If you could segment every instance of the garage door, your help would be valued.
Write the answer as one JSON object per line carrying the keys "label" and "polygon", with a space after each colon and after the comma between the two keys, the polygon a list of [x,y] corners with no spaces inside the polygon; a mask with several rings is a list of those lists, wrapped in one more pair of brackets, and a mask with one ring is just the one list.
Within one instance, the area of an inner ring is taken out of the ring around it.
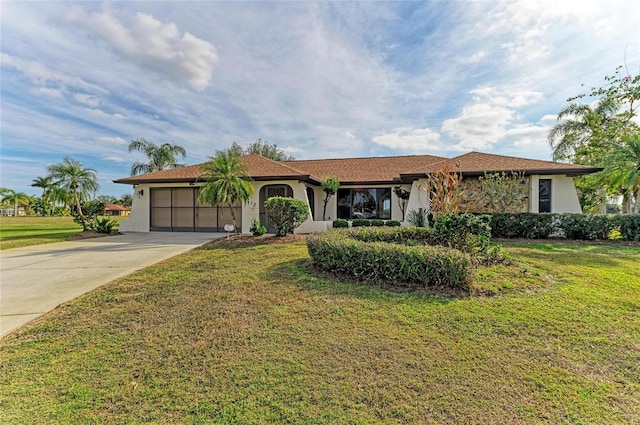
{"label": "garage door", "polygon": [[[198,202],[198,188],[164,188],[150,190],[151,201],[150,215],[151,231],[197,231],[224,232],[224,225],[232,223],[231,213],[227,205],[203,205]],[[240,228],[242,213],[241,204],[234,205],[234,211],[240,232]]]}

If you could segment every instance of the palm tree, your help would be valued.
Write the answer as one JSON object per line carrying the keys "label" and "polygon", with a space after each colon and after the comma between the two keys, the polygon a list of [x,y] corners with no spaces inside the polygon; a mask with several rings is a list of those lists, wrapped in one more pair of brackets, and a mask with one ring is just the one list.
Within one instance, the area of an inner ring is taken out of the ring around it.
{"label": "palm tree", "polygon": [[99,188],[96,172],[93,168],[85,168],[82,163],[66,156],[61,164],[50,165],[47,169],[50,175],[54,181],[54,185],[65,190],[67,193],[71,193],[72,206],[75,208],[83,226],[83,230],[87,230],[87,220],[82,211],[82,202],[91,198]]}
{"label": "palm tree", "polygon": [[[604,170],[599,173],[602,182],[622,193],[624,198],[623,205],[627,213],[631,213],[638,214],[640,207],[640,134],[636,133],[630,135],[622,136],[620,145],[610,151],[603,162]],[[630,206],[635,198],[634,207]]]}
{"label": "palm tree", "polygon": [[51,176],[46,176],[44,177],[38,177],[34,179],[31,185],[33,187],[35,187],[42,188],[43,192],[42,193],[42,200],[46,199],[50,189],[52,185],[52,180]]}
{"label": "palm tree", "polygon": [[233,204],[237,202],[247,202],[254,191],[250,176],[249,178],[247,167],[240,161],[240,156],[233,152],[229,151],[218,151],[215,157],[210,157],[210,161],[203,166],[203,175],[207,181],[200,189],[199,196],[200,203],[208,203],[212,205],[219,204],[227,204],[231,213],[233,224],[237,234],[236,219]]}
{"label": "palm tree", "polygon": [[141,137],[130,142],[128,147],[129,152],[138,151],[144,153],[148,159],[147,163],[137,161],[132,165],[131,172],[132,175],[142,174],[164,170],[184,166],[178,163],[176,156],[180,155],[183,159],[186,155],[186,151],[182,146],[166,143],[159,146],[147,141]]}
{"label": "palm tree", "polygon": [[579,149],[589,144],[592,134],[596,129],[608,126],[614,120],[613,116],[619,110],[619,105],[614,100],[604,99],[597,103],[595,107],[588,105],[573,103],[569,105],[559,113],[557,118],[558,122],[549,132],[547,138],[549,143],[553,150],[553,156],[554,160],[559,160],[571,158],[574,153]]}
{"label": "palm tree", "polygon": [[28,206],[33,200],[33,198],[22,192],[17,192],[11,189],[4,188],[0,188],[1,203],[5,205],[13,206],[14,212],[14,217],[18,215],[18,210],[19,206]]}

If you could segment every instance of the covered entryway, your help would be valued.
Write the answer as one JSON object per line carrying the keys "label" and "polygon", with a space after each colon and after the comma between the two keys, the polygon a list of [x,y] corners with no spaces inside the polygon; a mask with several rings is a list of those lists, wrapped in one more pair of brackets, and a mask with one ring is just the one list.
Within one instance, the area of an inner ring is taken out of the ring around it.
{"label": "covered entryway", "polygon": [[[216,232],[224,232],[224,225],[232,223],[232,215],[227,205],[204,205],[198,202],[198,188],[151,188],[150,193],[150,231],[157,231]],[[238,230],[241,231],[242,206],[238,203],[234,208]]]}

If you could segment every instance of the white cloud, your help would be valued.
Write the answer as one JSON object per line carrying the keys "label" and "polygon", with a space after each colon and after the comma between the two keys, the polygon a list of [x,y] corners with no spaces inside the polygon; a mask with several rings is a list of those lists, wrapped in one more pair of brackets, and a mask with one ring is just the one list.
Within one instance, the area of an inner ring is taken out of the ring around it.
{"label": "white cloud", "polygon": [[442,132],[459,142],[455,145],[458,149],[465,150],[480,150],[489,148],[497,140],[503,136],[506,128],[514,119],[514,110],[501,106],[497,106],[485,103],[478,103],[464,107],[460,115],[455,118],[445,120],[442,125]]}
{"label": "white cloud", "polygon": [[417,129],[413,129],[406,127],[396,128],[393,132],[376,136],[372,138],[373,142],[378,145],[395,150],[414,152],[422,152],[426,151],[437,150],[440,135],[436,132],[428,128]]}
{"label": "white cloud", "polygon": [[132,159],[121,156],[109,156],[101,158],[106,161],[110,161],[118,163],[124,163],[131,162],[131,160]]}
{"label": "white cloud", "polygon": [[38,95],[42,95],[48,97],[58,99],[63,99],[64,97],[64,91],[60,89],[55,88],[43,87],[37,87],[30,89],[31,90],[29,91]]}
{"label": "white cloud", "polygon": [[90,107],[94,108],[100,105],[101,103],[100,99],[98,97],[82,93],[77,93],[73,95],[74,100],[75,100],[80,103]]}
{"label": "white cloud", "polygon": [[107,43],[116,54],[138,65],[148,68],[177,80],[184,80],[192,88],[198,91],[204,90],[211,82],[213,70],[218,61],[218,55],[214,45],[187,32],[181,33],[174,22],[164,23],[146,13],[139,12],[128,22],[124,23],[107,11],[92,13],[86,13],[77,7],[69,10],[66,17],[67,21],[82,27],[88,32],[98,35]]}
{"label": "white cloud", "polygon": [[127,143],[123,138],[119,137],[109,137],[103,136],[105,137],[99,137],[96,139],[100,142],[107,144],[119,145],[123,145]]}
{"label": "white cloud", "polygon": [[3,67],[12,68],[20,72],[32,81],[35,86],[48,88],[47,85],[51,85],[63,88],[68,88],[96,93],[109,93],[97,85],[91,84],[80,78],[66,74],[68,73],[53,70],[39,62],[24,59],[4,53],[0,53],[0,63]]}

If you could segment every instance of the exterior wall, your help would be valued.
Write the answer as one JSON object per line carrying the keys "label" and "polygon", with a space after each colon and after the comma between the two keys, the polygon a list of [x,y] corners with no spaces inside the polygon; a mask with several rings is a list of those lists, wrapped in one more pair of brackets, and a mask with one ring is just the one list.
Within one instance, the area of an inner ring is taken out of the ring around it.
{"label": "exterior wall", "polygon": [[576,189],[574,183],[573,178],[565,175],[554,175],[550,176],[544,175],[532,175],[530,180],[531,186],[529,211],[534,212],[539,212],[538,205],[538,184],[540,179],[552,179],[551,188],[551,213],[583,213],[580,205]]}
{"label": "exterior wall", "polygon": [[[461,180],[461,187],[463,192],[460,207],[460,212],[476,212],[480,213],[487,212],[494,212],[495,207],[488,205],[484,197],[481,193],[482,187],[478,177],[466,177]],[[529,177],[525,177],[526,181],[522,184],[521,188],[525,189],[527,196],[519,201],[514,201],[507,210],[498,212],[528,212],[530,207],[531,186]]]}
{"label": "exterior wall", "polygon": [[[131,211],[129,218],[120,222],[119,227],[119,232],[149,232],[150,228],[150,186],[146,184],[139,184],[134,189]],[[163,185],[158,185],[155,187],[163,187]]]}
{"label": "exterior wall", "polygon": [[429,210],[430,206],[429,200],[427,197],[427,193],[420,189],[425,187],[427,183],[426,179],[419,179],[411,184],[410,197],[407,205],[406,214],[413,210],[417,211],[421,208]]}

